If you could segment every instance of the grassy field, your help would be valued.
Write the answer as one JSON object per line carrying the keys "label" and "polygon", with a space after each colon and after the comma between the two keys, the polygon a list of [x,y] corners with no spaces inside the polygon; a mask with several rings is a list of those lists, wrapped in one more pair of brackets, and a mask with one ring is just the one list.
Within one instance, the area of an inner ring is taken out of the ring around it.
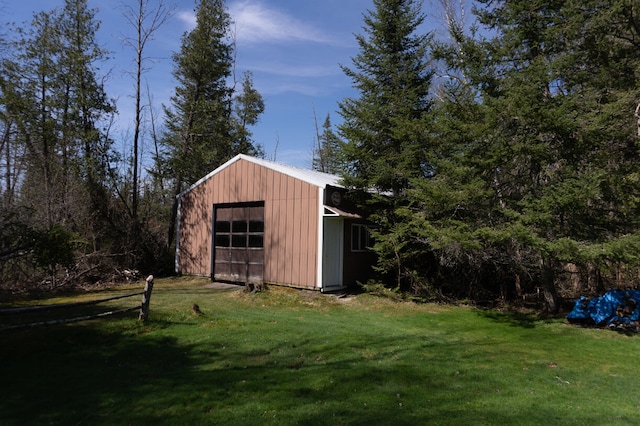
{"label": "grassy field", "polygon": [[[256,294],[205,288],[206,280],[184,279],[156,280],[149,323],[138,323],[136,312],[112,319],[0,333],[0,425],[60,424],[65,425],[418,425],[592,424],[623,425],[640,423],[640,386],[639,382],[640,336],[568,326],[563,320],[539,320],[533,317],[460,307],[394,302],[363,294],[346,301],[315,293],[276,288]],[[50,300],[46,303],[86,300],[95,294]],[[99,293],[98,297],[131,291],[123,288]],[[202,316],[191,313],[193,303],[200,305]],[[124,306],[136,302],[115,301],[110,306]]]}

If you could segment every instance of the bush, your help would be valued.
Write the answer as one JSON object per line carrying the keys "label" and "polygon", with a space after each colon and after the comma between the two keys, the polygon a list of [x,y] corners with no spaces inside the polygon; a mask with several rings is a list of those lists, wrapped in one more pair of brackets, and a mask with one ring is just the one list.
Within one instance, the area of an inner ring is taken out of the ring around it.
{"label": "bush", "polygon": [[34,257],[37,265],[43,268],[54,269],[56,265],[65,266],[69,266],[73,263],[74,259],[73,234],[64,229],[58,225],[53,225],[49,230],[43,231],[34,231],[34,248],[33,246]]}

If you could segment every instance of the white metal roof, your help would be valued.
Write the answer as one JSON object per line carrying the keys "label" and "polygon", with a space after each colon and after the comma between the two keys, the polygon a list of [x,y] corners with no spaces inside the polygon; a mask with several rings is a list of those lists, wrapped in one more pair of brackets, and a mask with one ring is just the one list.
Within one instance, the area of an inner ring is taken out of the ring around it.
{"label": "white metal roof", "polygon": [[305,182],[319,187],[324,188],[328,185],[343,187],[339,182],[341,177],[334,175],[320,172],[313,170],[300,168],[271,161],[248,156],[243,154],[239,154],[226,162],[193,184],[177,196],[179,197],[190,191],[232,164],[238,161],[243,160],[251,162]]}

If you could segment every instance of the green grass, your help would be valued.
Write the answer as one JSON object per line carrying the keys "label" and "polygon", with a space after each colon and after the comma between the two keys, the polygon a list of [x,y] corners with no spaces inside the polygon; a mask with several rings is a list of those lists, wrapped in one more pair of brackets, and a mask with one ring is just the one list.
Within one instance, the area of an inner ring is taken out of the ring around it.
{"label": "green grass", "polygon": [[[612,331],[574,328],[559,320],[538,320],[532,317],[458,307],[391,302],[363,294],[347,302],[316,293],[277,289],[255,294],[204,289],[204,279],[157,280],[151,300],[151,320],[144,324],[137,321],[135,313],[112,319],[0,334],[0,425],[58,424],[67,425],[223,424],[228,425],[361,425],[604,424],[613,425],[636,424],[640,421],[640,398],[637,366],[640,355],[640,336],[620,334]],[[191,305],[196,302],[204,312],[200,317],[191,313]],[[125,306],[132,302],[116,301],[112,306]]]}

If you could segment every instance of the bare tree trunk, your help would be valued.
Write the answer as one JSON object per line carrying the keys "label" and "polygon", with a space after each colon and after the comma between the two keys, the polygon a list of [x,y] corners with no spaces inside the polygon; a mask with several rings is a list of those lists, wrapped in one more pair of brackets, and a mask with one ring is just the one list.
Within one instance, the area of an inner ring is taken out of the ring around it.
{"label": "bare tree trunk", "polygon": [[136,12],[132,7],[126,6],[124,16],[136,30],[136,40],[125,38],[124,40],[135,52],[136,69],[135,74],[135,107],[133,149],[132,193],[131,198],[131,212],[134,226],[137,227],[139,196],[140,165],[141,161],[140,146],[140,139],[143,111],[141,85],[142,76],[145,70],[145,58],[144,53],[147,43],[152,39],[154,34],[167,20],[172,15],[174,7],[167,7],[162,0],[153,8],[149,7],[151,0],[138,0]]}
{"label": "bare tree trunk", "polygon": [[[156,130],[154,110],[153,105],[153,101],[148,83],[147,81],[146,89],[148,98],[149,112],[149,117],[151,129],[151,136],[154,146],[154,161],[158,164],[160,158],[159,141],[157,130]],[[164,193],[165,195],[164,186],[164,180],[160,177],[159,182],[161,192],[164,200]]]}
{"label": "bare tree trunk", "polygon": [[5,127],[2,139],[2,145],[0,145],[5,154],[5,177],[4,202],[4,206],[7,207],[10,205],[12,199],[11,192],[12,194],[11,163],[10,134],[11,122],[12,120],[8,119],[5,122]]}
{"label": "bare tree trunk", "polygon": [[[133,157],[132,161],[133,165],[131,209],[134,228],[137,229],[136,223],[138,212],[138,189],[139,185],[138,181],[139,149],[139,143],[142,111],[141,106],[141,83],[143,51],[142,34],[142,28],[144,8],[144,4],[143,0],[139,0],[139,10],[137,22],[136,74],[135,77],[135,108],[133,150]],[[138,236],[134,234],[133,238],[137,240]]]}
{"label": "bare tree trunk", "polygon": [[316,134],[317,150],[316,155],[314,159],[317,158],[317,163],[311,165],[317,170],[322,172],[326,172],[324,157],[322,146],[321,136],[319,130],[319,129],[315,107],[313,109],[313,114]]}
{"label": "bare tree trunk", "polygon": [[181,178],[176,178],[176,184],[174,194],[174,198],[172,206],[169,224],[169,228],[167,238],[167,248],[171,248],[172,245],[176,236],[176,230],[178,207],[178,200],[177,196],[180,194],[182,186],[181,183]]}
{"label": "bare tree trunk", "polygon": [[545,309],[548,314],[556,314],[558,311],[558,298],[555,286],[555,272],[553,266],[553,261],[548,256],[542,255],[541,258],[541,283],[545,305]]}

